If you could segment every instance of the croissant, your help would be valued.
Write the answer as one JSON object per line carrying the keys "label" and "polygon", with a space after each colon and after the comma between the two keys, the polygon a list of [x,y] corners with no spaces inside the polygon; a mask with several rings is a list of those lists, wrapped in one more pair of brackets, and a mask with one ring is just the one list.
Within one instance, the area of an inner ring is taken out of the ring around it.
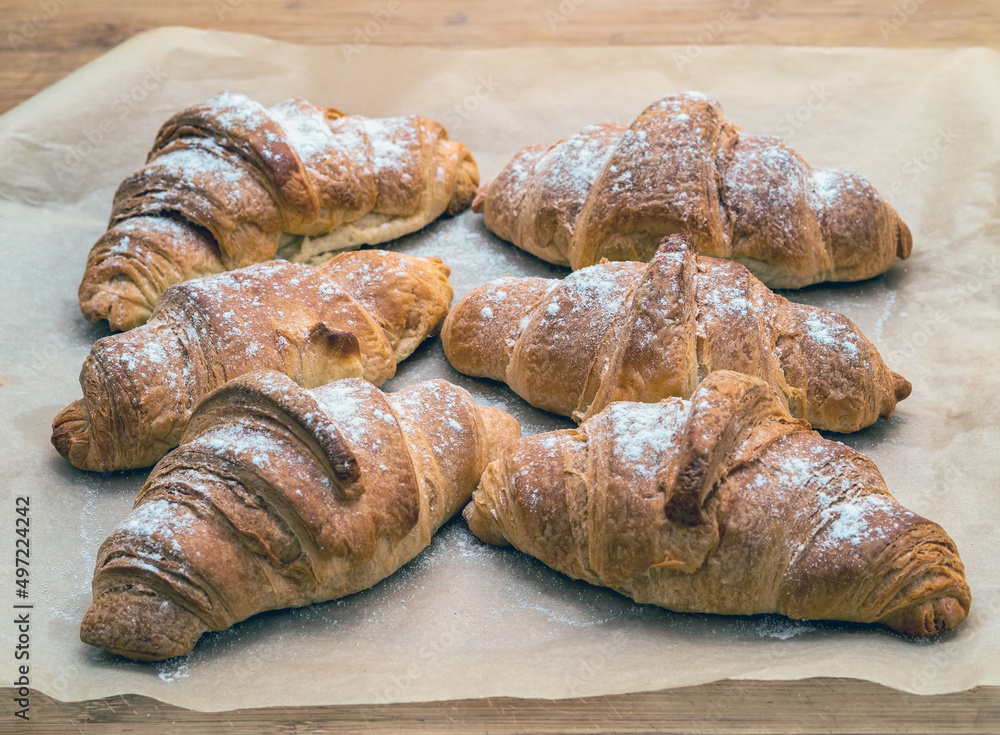
{"label": "croissant", "polygon": [[891,414],[897,402],[910,394],[910,383],[886,367],[876,349],[848,318],[824,309],[793,303],[772,292],[738,263],[695,255],[685,235],[666,238],[649,264],[622,262],[600,264],[572,273],[562,280],[503,278],[484,285],[463,298],[448,314],[441,333],[446,358],[462,373],[506,382],[517,394],[536,407],[581,421],[619,400],[654,402],[669,396],[691,397],[701,378],[718,369],[734,370],[761,378],[775,389],[794,417],[806,419],[817,428],[841,432],[853,432]]}
{"label": "croissant", "polygon": [[163,290],[175,283],[268,260],[278,255],[299,262],[314,262],[336,250],[383,243],[422,228],[442,214],[454,215],[469,207],[479,180],[477,166],[463,143],[450,141],[441,124],[419,116],[369,119],[291,99],[268,109],[240,94],[227,92],[181,112],[163,124],[144,167],[125,179],[116,193],[108,231],[92,247],[78,295],[82,312],[91,323],[107,319],[112,330],[126,330],[145,323]]}
{"label": "croissant", "polygon": [[882,624],[909,636],[931,635],[956,627],[967,615],[972,597],[954,541],[938,525],[904,508],[889,492],[875,464],[861,453],[809,430],[807,422],[792,418],[771,389],[761,379],[723,370],[706,377],[689,401],[671,397],[657,404],[618,402],[573,429],[523,438],[511,452],[490,465],[464,514],[473,533],[488,544],[510,544],[569,576],[614,589],[642,603],[652,603],[677,611],[744,615],[775,612],[799,619],[831,619]]}
{"label": "croissant", "polygon": [[181,445],[156,465],[129,515],[99,548],[93,583],[94,601],[81,622],[82,641],[136,660],[160,660],[190,652],[203,632],[223,630],[256,613],[333,599],[365,589],[397,570],[429,544],[432,534],[467,502],[486,465],[521,436],[517,421],[499,409],[478,406],[467,391],[440,380],[421,382],[388,396],[361,379],[346,379],[309,391],[279,373],[255,373],[239,377],[208,396],[191,417]]}
{"label": "croissant", "polygon": [[911,233],[895,211],[859,173],[836,169],[813,169],[777,137],[744,135],[724,117],[719,103],[697,92],[667,97],[647,107],[630,126],[615,124],[593,125],[556,144],[525,147],[477,195],[472,208],[484,214],[486,227],[498,236],[547,261],[577,269],[598,263],[601,259],[649,261],[663,236],[685,232],[700,254],[737,260],[771,288],[798,288],[822,281],[857,281],[878,275],[912,252]]}
{"label": "croissant", "polygon": [[80,469],[105,472],[151,465],[176,445],[192,410],[206,394],[230,379],[260,368],[280,371],[307,388],[345,377],[362,377],[378,386],[394,375],[397,362],[406,358],[422,340],[438,331],[454,293],[447,279],[451,269],[436,258],[425,258],[375,250],[342,253],[317,268],[277,260],[170,286],[162,295],[147,325],[96,341],[83,367],[80,380],[84,397],[64,409],[52,423],[52,443],[63,456]]}

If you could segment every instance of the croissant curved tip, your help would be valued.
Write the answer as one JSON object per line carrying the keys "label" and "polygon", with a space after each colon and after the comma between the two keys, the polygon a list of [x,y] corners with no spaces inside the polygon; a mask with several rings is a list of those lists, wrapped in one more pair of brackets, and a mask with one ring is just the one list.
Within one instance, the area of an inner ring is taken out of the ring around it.
{"label": "croissant curved tip", "polygon": [[477,165],[469,152],[462,146],[464,156],[460,163],[456,179],[455,189],[446,209],[446,215],[454,216],[469,208],[477,194],[477,189],[479,182],[479,174]]}
{"label": "croissant curved tip", "polygon": [[91,323],[97,323],[106,319],[112,331],[126,331],[146,323],[152,312],[152,307],[144,297],[139,289],[130,279],[118,277],[112,280],[102,281],[95,283],[85,280],[81,285],[79,291],[79,301],[82,314]]}
{"label": "croissant curved tip", "polygon": [[912,388],[912,384],[907,380],[897,373],[893,372],[892,375],[893,393],[897,402],[905,399],[911,394]]}
{"label": "croissant curved tip", "polygon": [[899,220],[897,234],[897,256],[901,259],[906,259],[911,255],[913,242],[911,231],[905,223]]}
{"label": "croissant curved tip", "polygon": [[935,635],[957,627],[967,616],[970,605],[970,600],[967,595],[960,599],[954,596],[944,596],[899,609],[882,618],[879,622],[896,631],[905,635],[919,637]]}
{"label": "croissant curved tip", "polygon": [[53,420],[52,427],[51,443],[60,454],[77,468],[88,469],[87,458],[90,448],[90,427],[89,414],[86,404],[83,400],[77,400],[61,411]]}
{"label": "croissant curved tip", "polygon": [[481,214],[484,210],[486,199],[486,186],[481,186],[476,192],[471,205],[472,211],[475,213]]}
{"label": "croissant curved tip", "polygon": [[83,642],[133,660],[142,661],[160,661],[190,652],[200,637],[207,629],[198,617],[170,601],[152,593],[129,590],[109,593],[95,600],[85,615],[81,624],[80,637]]}

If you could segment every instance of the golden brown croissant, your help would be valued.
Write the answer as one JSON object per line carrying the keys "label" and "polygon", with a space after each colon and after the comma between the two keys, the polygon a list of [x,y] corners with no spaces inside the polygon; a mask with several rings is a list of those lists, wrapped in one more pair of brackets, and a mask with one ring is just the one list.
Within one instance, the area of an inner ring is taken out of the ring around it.
{"label": "golden brown croissant", "polygon": [[346,377],[362,377],[378,386],[395,374],[396,364],[439,329],[454,293],[448,281],[449,267],[436,258],[424,258],[377,250],[344,253],[315,268],[278,260],[170,286],[161,297],[147,325],[96,341],[79,378],[85,396],[62,411],[53,422],[52,445],[76,467],[99,472],[149,466],[177,444],[191,411],[205,395],[228,380],[256,369],[278,370],[308,388]]}
{"label": "golden brown croissant", "polygon": [[683,235],[667,238],[649,264],[626,262],[600,264],[572,273],[562,280],[503,278],[480,287],[461,300],[448,315],[441,334],[446,357],[461,373],[503,381],[531,405],[581,421],[619,400],[653,402],[669,396],[690,397],[702,377],[717,369],[735,370],[765,379],[779,394],[794,416],[807,419],[817,428],[842,432],[855,431],[891,414],[897,402],[910,394],[910,383],[886,367],[876,349],[845,316],[815,307],[793,303],[772,292],[738,263],[695,255]]}
{"label": "golden brown croissant", "polygon": [[292,99],[267,109],[244,96],[227,92],[175,115],[162,126],[144,167],[124,180],[116,194],[108,231],[93,245],[79,292],[80,306],[88,321],[108,320],[112,330],[126,330],[145,323],[162,292],[171,284],[272,259],[277,253],[296,262],[314,262],[336,250],[383,243],[419,229],[445,213],[455,215],[469,206],[478,182],[478,168],[463,143],[450,141],[442,125],[420,116],[368,119]]}
{"label": "golden brown croissant", "polygon": [[499,409],[478,406],[467,392],[441,380],[422,382],[388,396],[360,379],[346,379],[309,391],[279,373],[255,373],[235,379],[206,398],[191,417],[181,445],[157,464],[137,499],[131,514],[100,547],[93,582],[94,600],[81,625],[83,641],[136,660],[159,660],[189,652],[203,632],[222,630],[256,613],[332,599],[363,590],[397,570],[429,544],[432,534],[468,500],[485,467],[521,435],[516,420]]}
{"label": "golden brown croissant", "polygon": [[822,281],[856,281],[888,271],[896,259],[909,257],[912,245],[911,233],[895,211],[859,173],[835,169],[813,169],[777,137],[745,135],[725,119],[718,103],[695,92],[665,98],[647,107],[631,125],[593,125],[554,145],[535,145],[520,150],[495,179],[481,189],[472,208],[484,214],[486,227],[499,236],[547,261],[577,269],[598,263],[601,259],[649,261],[662,237],[675,233],[687,233],[700,254],[739,261],[771,288],[797,288]]}
{"label": "golden brown croissant", "polygon": [[689,401],[672,397],[657,404],[617,402],[576,428],[523,438],[511,453],[490,465],[464,514],[474,534],[490,544],[509,543],[571,577],[613,588],[636,600],[680,611],[731,614],[779,613],[798,619],[833,619],[882,624],[908,635],[932,635],[959,625],[969,611],[971,596],[955,544],[942,528],[906,509],[890,495],[874,462],[853,449],[822,438],[803,421],[791,417],[765,382],[737,373],[722,370],[707,377]]}

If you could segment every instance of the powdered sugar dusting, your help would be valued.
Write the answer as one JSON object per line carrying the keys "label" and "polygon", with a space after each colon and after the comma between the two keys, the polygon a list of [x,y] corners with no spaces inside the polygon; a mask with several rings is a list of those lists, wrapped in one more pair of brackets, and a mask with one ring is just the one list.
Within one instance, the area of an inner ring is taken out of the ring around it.
{"label": "powdered sugar dusting", "polygon": [[818,211],[824,208],[850,207],[855,206],[849,200],[866,199],[870,201],[880,201],[881,197],[876,190],[866,178],[858,172],[842,169],[818,169],[811,172],[811,191],[813,198],[813,206]]}
{"label": "powdered sugar dusting", "polygon": [[794,240],[809,236],[809,230],[803,230],[803,223],[811,219],[804,216],[810,209],[806,194],[810,190],[806,165],[780,138],[769,136],[757,136],[743,135],[734,150],[732,158],[724,173],[725,181],[723,192],[727,208],[734,221],[735,236],[759,236]]}
{"label": "powdered sugar dusting", "polygon": [[841,177],[837,171],[830,169],[817,169],[812,172],[811,178],[814,192],[824,204],[829,207],[833,206],[840,193],[840,189]]}
{"label": "powdered sugar dusting", "polygon": [[311,159],[326,157],[334,143],[334,138],[321,111],[315,108],[305,109],[293,102],[288,102],[271,109],[270,114],[286,133],[287,141],[296,151],[303,162],[307,162]]}
{"label": "powdered sugar dusting", "polygon": [[678,398],[657,404],[635,403],[614,403],[603,414],[602,419],[609,422],[611,433],[615,443],[613,451],[617,457],[642,477],[651,478],[656,476],[662,463],[662,456],[676,449],[677,434],[682,429],[691,404]]}
{"label": "powdered sugar dusting", "polygon": [[265,109],[259,104],[243,94],[226,91],[209,100],[206,104],[213,112],[219,124],[225,128],[243,127],[254,130],[266,125],[268,119]]}
{"label": "powdered sugar dusting", "polygon": [[820,345],[837,350],[842,348],[844,353],[854,362],[858,362],[859,348],[854,330],[843,319],[840,315],[821,309],[813,309],[803,323],[806,328],[808,338]]}
{"label": "powdered sugar dusting", "polygon": [[627,289],[622,288],[617,281],[617,270],[599,264],[576,271],[562,280],[561,287],[554,294],[549,306],[556,302],[556,298],[570,306],[569,312],[575,312],[582,309],[598,309],[608,316],[616,315],[627,293]]}
{"label": "powdered sugar dusting", "polygon": [[366,119],[364,123],[373,151],[376,170],[397,170],[401,172],[401,178],[405,183],[412,177],[410,171],[415,165],[415,151],[420,149],[416,125],[407,124],[406,118],[385,118],[383,119]]}
{"label": "powdered sugar dusting", "polygon": [[153,164],[181,180],[190,184],[203,183],[205,178],[212,177],[225,184],[239,187],[245,175],[242,169],[224,157],[223,149],[212,141],[200,141],[198,146],[194,147],[171,149],[156,157]]}
{"label": "powdered sugar dusting", "polygon": [[549,188],[556,188],[574,211],[580,208],[592,184],[614,151],[614,145],[608,145],[604,133],[607,126],[596,125],[586,127],[551,149],[537,162],[535,171],[546,178],[542,186]]}
{"label": "powdered sugar dusting", "polygon": [[240,457],[261,470],[272,466],[272,453],[279,447],[269,433],[246,425],[237,423],[220,426],[202,435],[199,439],[199,443],[220,453],[230,453]]}
{"label": "powdered sugar dusting", "polygon": [[370,393],[376,389],[360,379],[339,380],[312,391],[317,401],[329,416],[335,420],[337,428],[353,443],[363,443],[374,442],[381,444],[378,434],[378,428],[371,425],[366,416],[372,407]]}
{"label": "powdered sugar dusting", "polygon": [[[859,497],[849,497],[822,510],[819,516],[822,526],[820,543],[822,548],[840,547],[846,544],[857,547],[864,541],[876,538],[885,538],[886,534],[899,529],[899,523],[893,516],[895,502],[888,496],[873,493]],[[879,513],[879,519],[873,518],[874,513]]]}
{"label": "powdered sugar dusting", "polygon": [[472,438],[465,428],[468,423],[468,407],[462,405],[459,389],[442,381],[431,381],[420,384],[419,389],[409,389],[391,395],[390,399],[393,405],[400,414],[418,424],[423,431],[436,457],[442,458],[451,453],[468,451]]}
{"label": "powdered sugar dusting", "polygon": [[174,536],[188,532],[193,528],[195,518],[183,505],[161,498],[156,498],[148,502],[144,503],[134,510],[118,528],[119,531],[135,536],[148,538],[155,535],[170,541],[173,552],[180,552],[181,548]]}

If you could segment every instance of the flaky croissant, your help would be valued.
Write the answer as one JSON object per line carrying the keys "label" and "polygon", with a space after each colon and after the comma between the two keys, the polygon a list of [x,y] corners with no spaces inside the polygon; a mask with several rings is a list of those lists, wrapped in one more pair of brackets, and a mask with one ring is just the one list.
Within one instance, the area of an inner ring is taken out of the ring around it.
{"label": "flaky croissant", "polygon": [[547,261],[577,269],[598,263],[601,259],[649,261],[664,235],[687,233],[700,254],[739,261],[771,288],[797,288],[822,281],[857,281],[888,271],[897,257],[908,258],[912,247],[911,233],[895,211],[859,173],[836,169],[813,169],[777,137],[744,135],[724,117],[720,105],[697,92],[666,97],[646,108],[630,126],[615,124],[593,125],[554,145],[535,145],[522,149],[477,196],[472,209],[484,214],[486,227],[499,236]]}
{"label": "flaky croissant", "polygon": [[479,179],[476,164],[463,143],[450,141],[440,123],[418,116],[369,119],[291,99],[268,109],[244,96],[227,92],[181,112],[163,124],[144,167],[124,180],[116,193],[108,231],[93,245],[79,291],[80,308],[90,322],[107,319],[112,330],[126,330],[145,323],[162,292],[171,284],[268,260],[277,254],[298,262],[313,262],[335,250],[382,243],[420,229],[443,214],[456,214],[469,206]]}
{"label": "flaky croissant", "polygon": [[60,453],[81,470],[106,471],[143,467],[153,464],[177,443],[192,410],[204,396],[228,380],[257,369],[279,370],[307,388],[345,377],[362,377],[378,386],[394,375],[397,363],[407,357],[422,340],[438,332],[451,300],[450,268],[436,258],[424,258],[377,250],[344,253],[315,268],[278,260],[169,286],[145,326],[97,340],[82,368],[80,380],[85,397],[64,409],[53,421],[52,443]]}
{"label": "flaky croissant", "polygon": [[676,611],[730,614],[778,613],[800,619],[832,619],[882,624],[910,636],[932,635],[957,626],[966,616],[972,599],[955,544],[942,528],[906,509],[890,495],[874,462],[853,449],[822,438],[803,421],[792,418],[765,382],[737,373],[722,370],[707,377],[688,402],[674,397],[655,404],[616,402],[577,428],[523,438],[511,453],[490,465],[464,514],[474,534],[490,544],[510,544],[571,577],[612,588],[642,603],[653,603]]}
{"label": "flaky croissant", "polygon": [[81,624],[81,640],[135,660],[160,660],[189,652],[204,632],[222,630],[256,613],[332,599],[363,590],[392,573],[424,549],[437,529],[467,502],[486,465],[511,446],[521,433],[516,421],[499,409],[478,406],[467,392],[441,380],[420,383],[389,395],[360,379],[346,379],[309,391],[279,373],[255,373],[235,379],[206,398],[190,419],[182,444],[156,465],[129,515],[100,547],[93,582],[94,599]]}
{"label": "flaky croissant", "polygon": [[441,333],[446,358],[461,373],[503,381],[533,406],[582,421],[615,401],[653,402],[669,396],[690,397],[702,377],[717,369],[735,370],[764,379],[780,396],[794,416],[808,420],[818,429],[852,432],[891,415],[897,402],[910,394],[910,383],[886,367],[875,347],[848,318],[824,309],[793,303],[772,292],[738,263],[695,255],[684,236],[667,237],[649,264],[629,262],[605,263],[574,272],[563,279],[503,278],[484,285],[463,298],[449,313]]}

